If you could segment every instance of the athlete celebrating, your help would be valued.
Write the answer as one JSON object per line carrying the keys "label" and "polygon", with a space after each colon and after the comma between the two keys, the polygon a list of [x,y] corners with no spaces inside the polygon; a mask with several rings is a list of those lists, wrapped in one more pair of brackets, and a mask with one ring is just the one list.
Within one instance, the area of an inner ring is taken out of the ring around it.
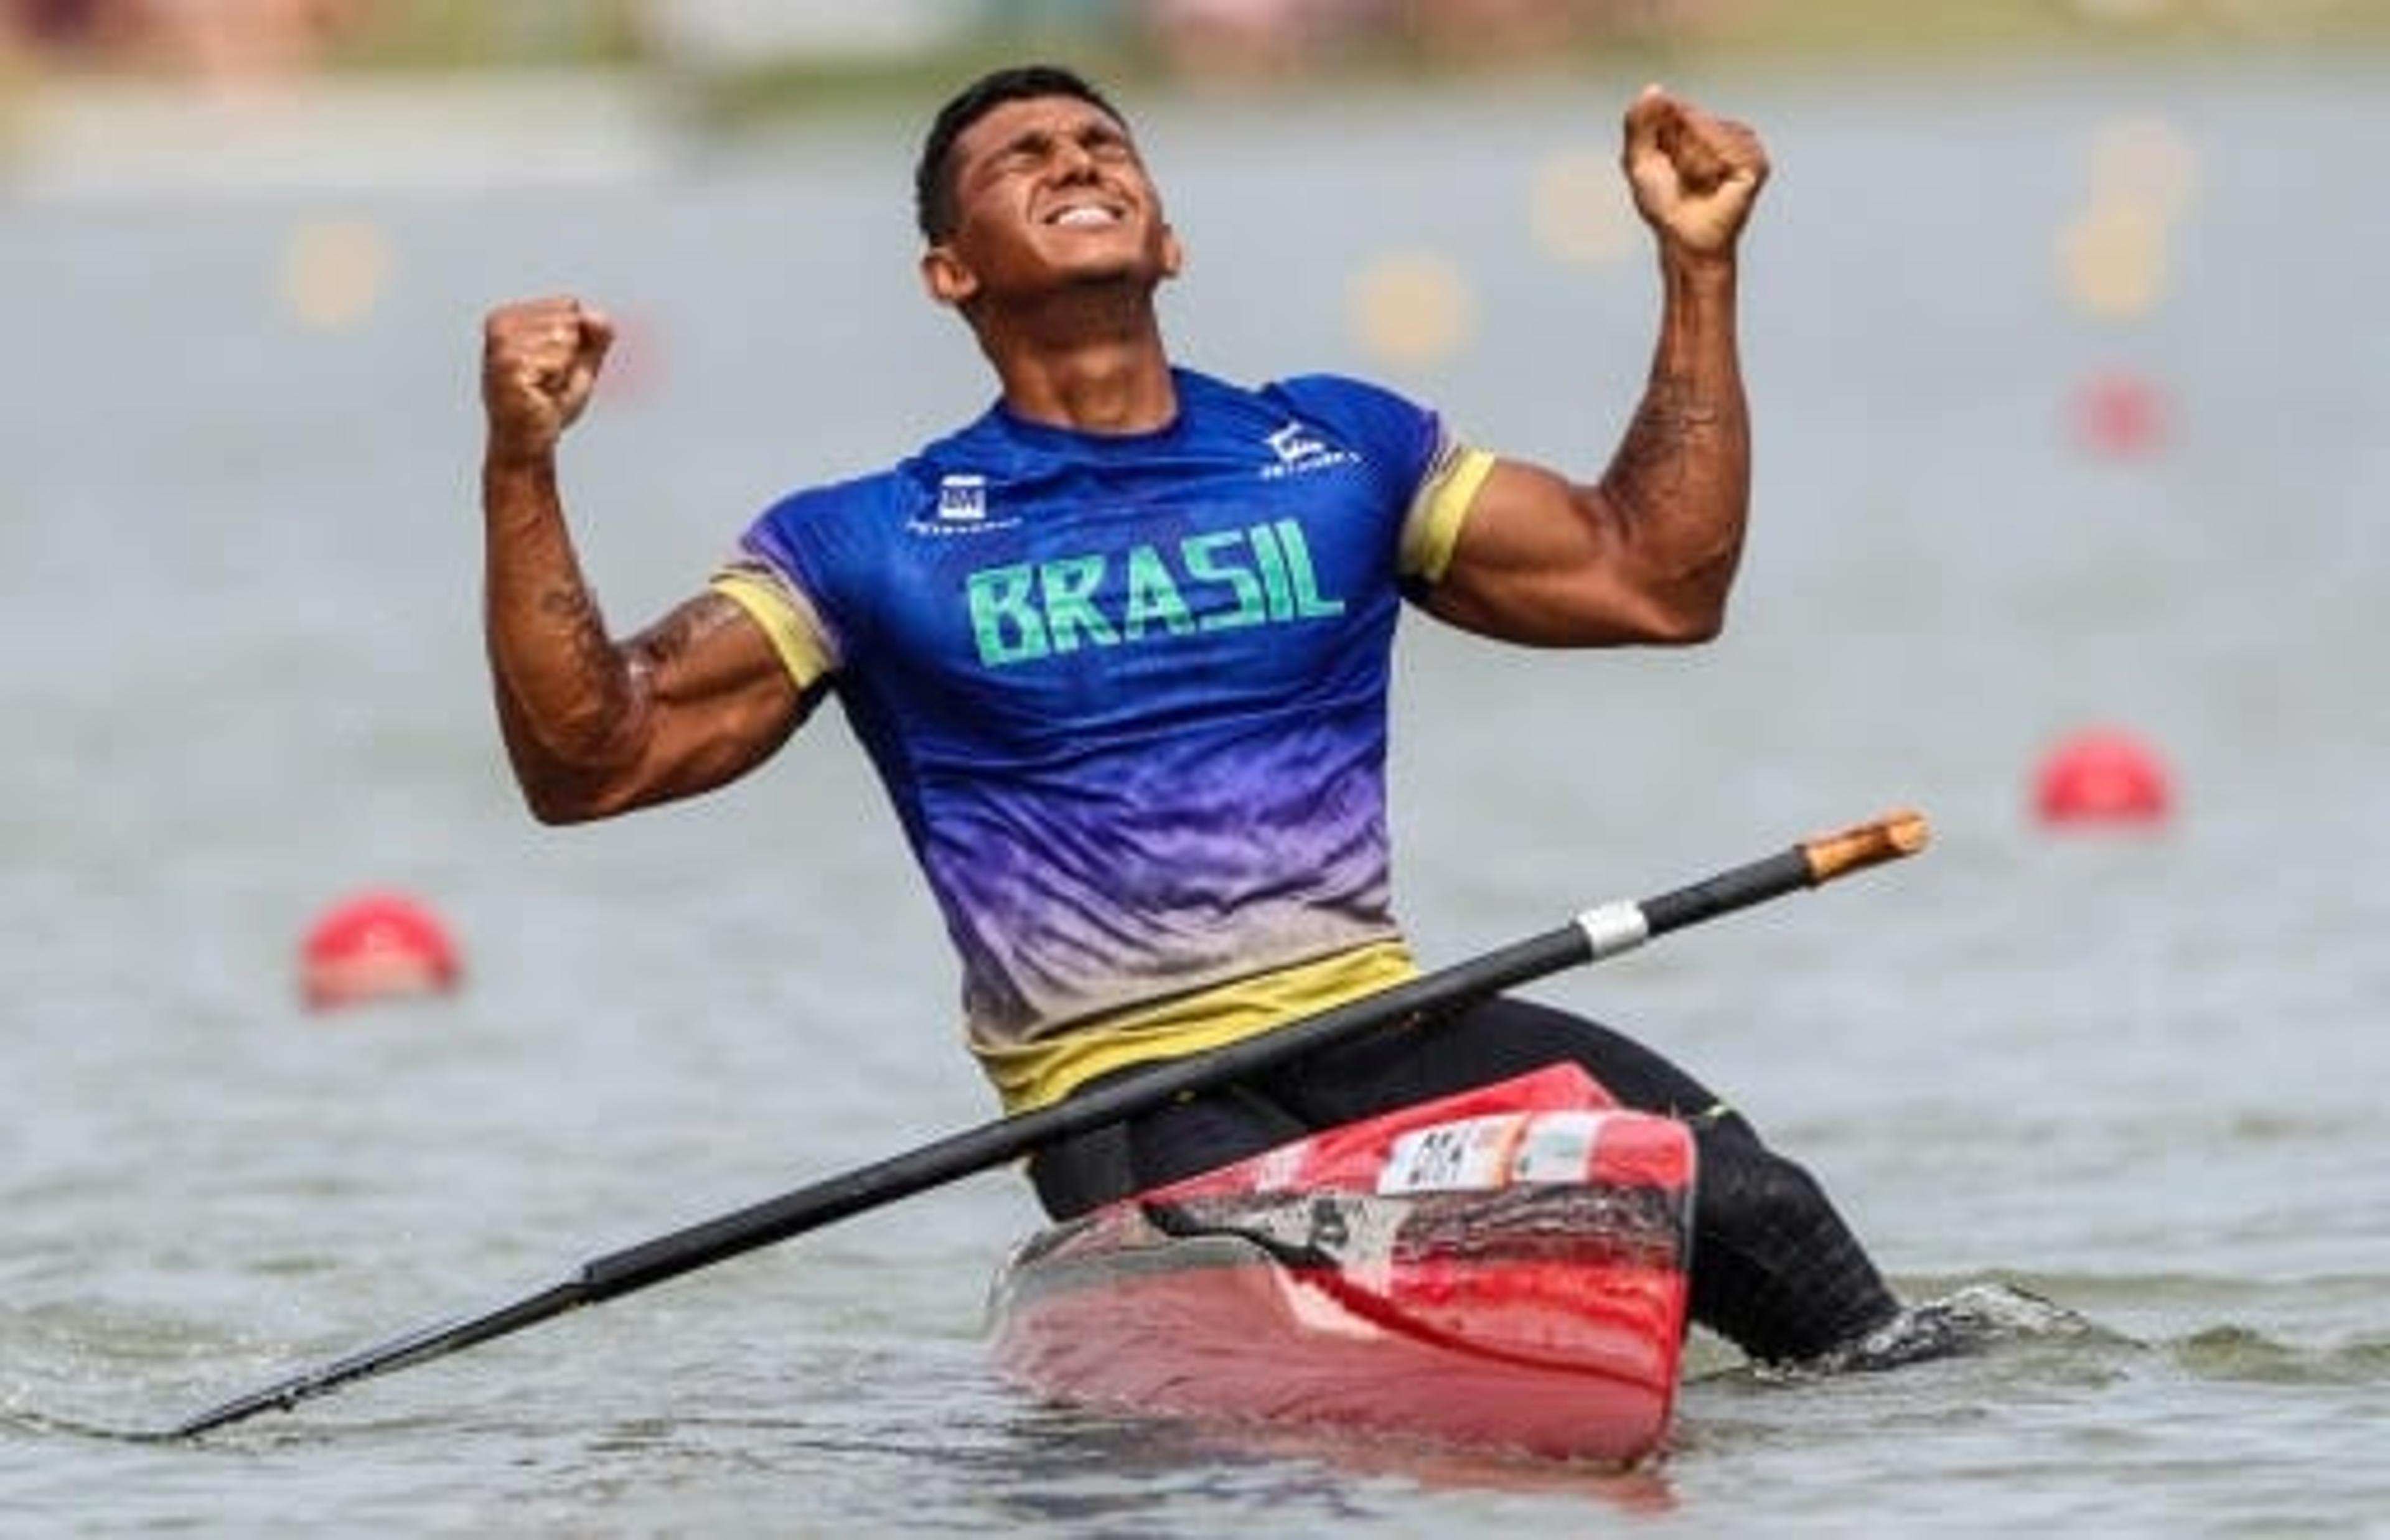
{"label": "athlete celebrating", "polygon": [[[925,287],[969,325],[997,376],[1001,398],[978,420],[875,476],[795,492],[754,519],[707,588],[636,637],[612,640],[579,571],[558,490],[557,443],[587,403],[613,333],[602,313],[565,297],[500,306],[485,327],[487,637],[503,736],[529,805],[546,822],[597,818],[720,787],[765,760],[833,693],[880,775],[958,954],[968,1040],[1008,1108],[1022,1110],[1385,987],[1417,970],[1391,910],[1384,779],[1391,641],[1404,602],[1472,633],[1540,647],[1699,643],[1719,630],[1744,534],[1751,456],[1736,336],[1736,243],[1769,168],[1754,134],[1651,87],[1625,112],[1624,168],[1658,247],[1664,301],[1650,383],[1608,470],[1588,483],[1469,445],[1422,406],[1359,380],[1312,375],[1249,390],[1172,365],[1153,302],[1182,252],[1125,120],[1071,71],[1042,66],[998,71],[948,102],[929,131],[916,173]],[[1605,1026],[1506,997],[1360,1043],[1040,1152],[1031,1173],[1056,1218],[1336,1123],[1571,1059],[1626,1104],[1688,1120],[1701,1146],[1691,1313],[1761,1360],[1805,1360],[1848,1345],[1896,1316],[1898,1305],[1818,1185],[1683,1070]]]}

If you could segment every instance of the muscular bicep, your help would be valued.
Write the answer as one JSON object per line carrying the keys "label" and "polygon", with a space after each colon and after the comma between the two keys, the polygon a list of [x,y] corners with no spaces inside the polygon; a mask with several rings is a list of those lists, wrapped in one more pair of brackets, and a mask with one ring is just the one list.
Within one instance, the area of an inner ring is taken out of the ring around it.
{"label": "muscular bicep", "polygon": [[816,693],[801,689],[766,632],[743,608],[711,589],[686,602],[620,647],[628,683],[628,700],[607,751],[584,765],[546,767],[542,786],[525,785],[540,815],[558,822],[594,818],[695,794],[724,785],[754,767],[783,744],[809,712]]}
{"label": "muscular bicep", "polygon": [[747,610],[719,593],[710,591],[686,602],[628,644],[650,723],[647,751],[658,800],[706,790],[743,774],[780,747],[808,713],[814,696],[800,689],[766,633]]}
{"label": "muscular bicep", "polygon": [[1638,545],[1632,522],[1600,487],[1578,484],[1537,465],[1508,459],[1497,462],[1467,507],[1446,569],[1423,598],[1427,610],[1445,621],[1483,635],[1535,646],[1574,647],[1690,641],[1707,634],[1699,623],[1688,623],[1669,564]]}

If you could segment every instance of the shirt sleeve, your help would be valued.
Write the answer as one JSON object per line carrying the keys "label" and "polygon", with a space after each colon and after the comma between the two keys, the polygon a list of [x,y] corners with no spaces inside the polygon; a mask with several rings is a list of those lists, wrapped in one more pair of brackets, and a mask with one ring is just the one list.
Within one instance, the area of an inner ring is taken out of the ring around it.
{"label": "shirt sleeve", "polygon": [[839,666],[834,642],[809,598],[776,567],[744,551],[723,564],[708,585],[740,607],[762,626],[798,689],[806,691]]}
{"label": "shirt sleeve", "polygon": [[1343,434],[1363,450],[1384,476],[1392,511],[1400,510],[1396,539],[1398,571],[1404,578],[1433,584],[1445,574],[1476,495],[1497,460],[1453,433],[1437,413],[1383,387],[1342,376],[1314,375],[1286,380],[1281,387],[1291,404]]}
{"label": "shirt sleeve", "polygon": [[1440,581],[1447,569],[1460,532],[1476,495],[1496,464],[1496,456],[1445,433],[1440,435],[1437,452],[1411,503],[1403,525],[1399,569],[1403,574],[1432,584]]}

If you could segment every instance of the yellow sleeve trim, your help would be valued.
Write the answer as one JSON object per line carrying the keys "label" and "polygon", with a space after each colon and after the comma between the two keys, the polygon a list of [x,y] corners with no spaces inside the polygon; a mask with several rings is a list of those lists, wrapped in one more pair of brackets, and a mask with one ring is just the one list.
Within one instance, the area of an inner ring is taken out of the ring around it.
{"label": "yellow sleeve trim", "polygon": [[834,670],[835,659],[824,627],[810,603],[785,584],[760,570],[734,564],[716,572],[709,587],[736,603],[761,625],[800,691],[808,689]]}
{"label": "yellow sleeve trim", "polygon": [[1420,487],[1405,522],[1401,545],[1400,570],[1407,576],[1420,577],[1431,583],[1440,581],[1449,565],[1462,526],[1478,492],[1497,463],[1495,455],[1449,440]]}
{"label": "yellow sleeve trim", "polygon": [[1197,991],[1059,1032],[1049,1037],[1009,1046],[975,1042],[970,1046],[1009,1114],[1054,1104],[1093,1079],[1137,1063],[1177,1058],[1240,1040],[1402,982],[1419,972],[1408,948],[1399,941],[1385,941],[1348,949],[1325,957]]}

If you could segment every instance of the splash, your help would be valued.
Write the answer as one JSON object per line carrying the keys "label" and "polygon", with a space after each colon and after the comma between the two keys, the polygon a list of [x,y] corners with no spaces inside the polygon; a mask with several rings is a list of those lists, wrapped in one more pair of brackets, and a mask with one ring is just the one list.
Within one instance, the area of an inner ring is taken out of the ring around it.
{"label": "splash", "polygon": [[1935,1359],[1985,1353],[2004,1344],[2024,1341],[2124,1340],[2081,1314],[2025,1290],[2001,1281],[1966,1285],[1946,1295],[1908,1306],[1890,1321],[1850,1344],[1827,1354],[1807,1367],[1828,1373],[1880,1371]]}

